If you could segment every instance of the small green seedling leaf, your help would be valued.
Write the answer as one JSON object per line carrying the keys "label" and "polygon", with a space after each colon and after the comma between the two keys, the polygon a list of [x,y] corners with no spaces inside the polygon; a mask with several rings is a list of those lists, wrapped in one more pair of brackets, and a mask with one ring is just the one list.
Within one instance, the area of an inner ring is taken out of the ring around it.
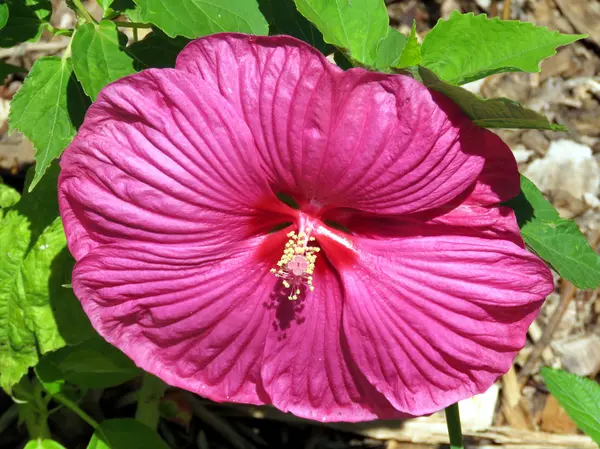
{"label": "small green seedling leaf", "polygon": [[550,392],[558,401],[578,427],[600,445],[600,386],[597,382],[571,374],[561,370],[555,370],[548,368],[542,368],[542,375]]}
{"label": "small green seedling leaf", "polygon": [[35,159],[36,159],[35,176],[29,187],[30,191],[36,186],[54,159],[59,157],[76,133],[76,128],[81,122],[87,106],[86,101],[78,83],[72,75],[73,70],[70,59],[51,56],[38,59],[33,66],[23,85],[12,100],[9,118],[9,131],[19,130],[32,142],[36,150]]}
{"label": "small green seedling leaf", "polygon": [[154,24],[171,37],[182,36],[192,39],[198,37],[221,32],[239,32],[260,35],[268,35],[268,25],[265,18],[260,12],[256,0],[180,0],[176,1],[170,0],[134,0],[140,9],[140,15],[143,22]]}
{"label": "small green seedling leaf", "polygon": [[600,256],[592,249],[574,221],[563,219],[532,182],[525,177],[521,175],[521,191],[520,195],[506,203],[514,209],[524,241],[531,249],[547,262],[564,278],[570,281],[579,288],[597,288],[600,284]]}
{"label": "small green seedling leaf", "polygon": [[522,106],[517,102],[504,98],[484,99],[458,86],[452,85],[441,80],[432,72],[426,68],[420,66],[417,70],[418,76],[425,86],[442,93],[451,99],[478,125],[485,128],[507,128],[540,129],[558,131],[567,131],[563,126],[550,123],[543,115]]}
{"label": "small green seedling leaf", "polygon": [[425,37],[422,45],[423,65],[437,74],[442,80],[458,85],[477,80],[496,73],[521,71],[528,72],[539,72],[541,60],[556,54],[556,48],[573,42],[588,36],[582,34],[576,35],[567,35],[525,22],[501,20],[497,18],[488,19],[485,14],[477,15],[454,11],[447,20],[440,19],[434,28]]}
{"label": "small green seedling leaf", "polygon": [[169,449],[169,447],[153,429],[133,419],[111,419],[103,422],[100,426],[94,433],[87,449]]}
{"label": "small green seedling leaf", "polygon": [[101,89],[111,82],[130,74],[135,73],[133,58],[123,50],[120,40],[120,35],[114,23],[106,20],[96,24],[87,24],[80,26],[73,38],[72,45],[72,57],[75,73],[85,92],[92,100],[96,100],[97,96]]}

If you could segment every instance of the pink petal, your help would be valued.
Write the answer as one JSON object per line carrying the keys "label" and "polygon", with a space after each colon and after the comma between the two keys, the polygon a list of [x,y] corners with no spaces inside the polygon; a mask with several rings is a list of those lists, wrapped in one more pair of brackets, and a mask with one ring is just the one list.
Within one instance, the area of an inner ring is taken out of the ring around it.
{"label": "pink petal", "polygon": [[278,297],[273,298],[272,305],[277,315],[277,325],[271,328],[267,337],[261,373],[265,389],[275,407],[283,411],[289,411],[298,416],[321,421],[343,421],[352,422],[370,420],[380,417],[390,418],[404,416],[393,409],[385,398],[371,386],[357,369],[349,354],[341,329],[342,309],[342,295],[340,281],[329,267],[315,272],[315,291],[296,301],[287,300],[290,291],[281,289]]}
{"label": "pink petal", "polygon": [[[411,228],[403,225],[408,224],[421,225],[419,232],[431,235],[453,232],[500,237],[512,241],[523,248],[524,246],[515,215],[511,208],[496,205],[517,195],[520,189],[520,182],[517,164],[512,153],[499,137],[486,130],[483,135],[485,146],[485,163],[482,171],[470,188],[451,201],[439,207],[416,213],[394,217],[382,217],[350,210],[334,210],[329,213],[327,218],[343,225],[354,233],[377,239],[395,237],[410,236]],[[460,228],[452,230],[449,226]]]}
{"label": "pink petal", "polygon": [[196,40],[187,46],[178,58],[177,68],[189,72],[221,94],[245,120],[254,136],[266,174],[275,189],[293,195],[299,202],[331,207],[351,207],[365,211],[389,214],[407,213],[440,206],[457,196],[473,183],[481,171],[489,132],[475,127],[456,105],[441,95],[431,92],[419,83],[405,76],[392,76],[355,69],[344,72],[330,63],[317,51],[300,41],[286,36],[254,37],[238,34],[219,34]]}
{"label": "pink petal", "polygon": [[543,300],[553,289],[552,277],[547,267],[536,257],[510,241],[463,235],[422,233],[423,226],[413,225],[403,238],[377,240],[355,237],[354,242],[357,258],[352,267],[345,267],[332,260],[339,267],[344,289],[343,329],[353,358],[365,376],[399,411],[417,415],[431,413],[459,400],[484,391],[501,375],[508,370],[517,352],[523,347],[528,326],[538,313]]}
{"label": "pink petal", "polygon": [[187,248],[162,248],[155,245],[119,244],[100,246],[77,262],[73,276],[74,290],[97,331],[112,344],[118,347],[139,366],[175,386],[187,389],[214,400],[261,404],[269,401],[261,390],[260,365],[265,340],[273,322],[273,314],[266,306],[277,279],[269,272],[270,266],[255,259],[256,249],[263,239],[254,239],[244,244],[228,248],[218,247],[200,257],[191,257]]}
{"label": "pink petal", "polygon": [[262,210],[271,202],[286,207],[276,199],[260,173],[253,137],[245,124],[227,103],[199,80],[179,71],[164,69],[145,71],[122,79],[105,88],[89,111],[78,135],[62,157],[59,196],[62,215],[72,254],[78,259],[100,244],[128,241],[152,242],[157,244],[186,245],[208,245],[240,240],[260,229],[267,229],[278,222],[275,211],[268,216]]}
{"label": "pink petal", "polygon": [[481,152],[485,157],[485,161],[483,169],[468,196],[467,203],[485,206],[497,204],[508,200],[518,195],[520,188],[520,180],[517,163],[512,152],[504,142],[495,134],[490,131],[484,130],[482,133]]}

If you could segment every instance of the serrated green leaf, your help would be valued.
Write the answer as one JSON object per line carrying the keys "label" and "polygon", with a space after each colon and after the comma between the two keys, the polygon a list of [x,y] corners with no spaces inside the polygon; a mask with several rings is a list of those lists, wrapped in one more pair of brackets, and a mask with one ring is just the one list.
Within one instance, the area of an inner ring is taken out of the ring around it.
{"label": "serrated green leaf", "polygon": [[4,28],[8,20],[9,16],[9,8],[7,3],[4,3],[0,4],[0,29]]}
{"label": "serrated green leaf", "polygon": [[369,67],[375,67],[377,63],[377,53],[380,42],[388,37],[389,25],[389,20],[385,4],[382,0],[295,0],[297,7],[301,14],[316,26],[322,33],[325,41],[341,49],[352,60]]}
{"label": "serrated green leaf", "polygon": [[569,416],[578,426],[582,430],[589,436],[600,446],[600,385],[592,380],[574,375],[561,370],[555,370],[548,368],[542,368],[542,375],[549,390],[559,403],[565,410]]}
{"label": "serrated green leaf", "polygon": [[38,59],[33,66],[24,83],[12,100],[9,118],[9,131],[19,130],[32,142],[36,150],[35,158],[37,163],[35,169],[35,176],[29,187],[31,191],[38,183],[53,160],[59,156],[71,141],[76,132],[76,128],[81,122],[87,107],[78,84],[72,73],[71,59],[63,59],[53,56]]}
{"label": "serrated green leaf", "polygon": [[417,66],[422,63],[421,48],[417,38],[416,31],[416,19],[412,24],[411,32],[405,47],[399,60],[394,66],[396,68],[402,68],[412,66]]}
{"label": "serrated green leaf", "polygon": [[174,67],[178,55],[191,40],[183,37],[170,38],[160,31],[153,31],[143,39],[127,47],[128,54],[134,58],[134,65],[137,70],[141,70],[152,67],[159,68]]}
{"label": "serrated green leaf", "polygon": [[8,19],[5,24],[0,30],[0,47],[11,47],[26,41],[33,42],[37,41],[41,35],[43,28],[50,18],[52,7],[51,0],[6,0],[5,6],[8,6]]}
{"label": "serrated green leaf", "polygon": [[432,72],[426,68],[420,67],[416,70],[424,85],[445,95],[451,99],[478,125],[485,128],[506,128],[539,129],[558,131],[567,131],[565,127],[551,123],[541,114],[522,106],[517,102],[504,98],[484,99],[460,87],[442,81]]}
{"label": "serrated green leaf", "polygon": [[264,16],[259,12],[257,0],[180,0],[176,2],[169,0],[134,0],[139,7],[142,21],[154,24],[171,37],[182,36],[192,39],[198,37],[221,32],[239,32],[260,35],[268,35],[268,25]]}
{"label": "serrated green leaf", "polygon": [[28,442],[24,449],[65,449],[65,447],[59,443],[53,440],[43,439],[35,439],[37,440],[32,440]]}
{"label": "serrated green leaf", "polygon": [[96,100],[97,96],[101,89],[111,82],[128,75],[135,73],[134,62],[131,56],[122,49],[122,45],[116,26],[113,22],[104,20],[97,24],[87,24],[80,26],[73,38],[72,45],[72,59],[75,73],[85,92],[92,100]]}
{"label": "serrated green leaf", "polygon": [[462,14],[455,10],[447,20],[440,19],[433,29],[427,34],[422,44],[423,64],[444,80],[458,85],[477,80],[496,73],[521,71],[530,72],[539,72],[541,60],[556,54],[556,48],[586,37],[586,35],[567,35],[525,22],[501,20],[497,18],[489,19],[485,14],[477,15],[472,13]]}
{"label": "serrated green leaf", "polygon": [[575,222],[561,218],[558,213],[532,182],[525,177],[521,175],[521,193],[506,204],[514,209],[520,228],[522,237],[527,245],[544,260],[550,264],[562,277],[570,281],[579,288],[595,288],[600,286],[600,256],[591,248]]}
{"label": "serrated green leaf", "polygon": [[66,240],[58,214],[57,191],[58,166],[53,166],[41,183],[40,188],[29,194],[25,194],[21,200],[13,206],[2,210],[2,217],[0,221],[0,386],[8,391],[27,372],[28,368],[36,364],[40,355],[61,348],[67,343],[77,343],[93,334],[88,321],[72,291],[61,287],[72,271],[73,263],[66,248]]}
{"label": "serrated green leaf", "polygon": [[103,422],[100,426],[94,433],[87,449],[169,449],[169,447],[153,429],[133,419],[111,419]]}
{"label": "serrated green leaf", "polygon": [[259,8],[269,24],[270,35],[284,34],[293,36],[306,42],[326,55],[332,53],[335,49],[331,46],[326,44],[320,31],[300,14],[295,5],[294,0],[258,0]]}
{"label": "serrated green leaf", "polygon": [[64,347],[55,352],[49,353],[42,357],[36,369],[39,378],[46,385],[63,379],[82,388],[107,388],[119,385],[135,377],[141,373],[132,361],[119,350],[99,337],[87,340],[77,345]]}
{"label": "serrated green leaf", "polygon": [[377,59],[375,64],[375,68],[384,71],[399,63],[402,54],[407,42],[407,38],[394,28],[389,27],[388,34],[385,39],[380,41],[377,51]]}
{"label": "serrated green leaf", "polygon": [[20,194],[14,189],[4,184],[0,184],[0,209],[8,208],[8,207],[12,206],[17,203],[20,199]]}

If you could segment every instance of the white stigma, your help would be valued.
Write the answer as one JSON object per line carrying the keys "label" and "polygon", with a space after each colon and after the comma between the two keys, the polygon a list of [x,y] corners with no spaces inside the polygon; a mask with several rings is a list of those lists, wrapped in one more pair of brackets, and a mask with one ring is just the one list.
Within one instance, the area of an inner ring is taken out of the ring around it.
{"label": "white stigma", "polygon": [[314,287],[312,281],[316,258],[320,248],[313,246],[309,246],[309,243],[315,241],[314,237],[309,237],[306,233],[302,231],[297,234],[293,230],[286,235],[289,239],[285,246],[284,253],[277,263],[277,267],[270,270],[277,277],[281,278],[283,286],[287,289],[292,289],[288,299],[296,301],[301,293],[301,287],[306,286],[310,291],[314,291]]}

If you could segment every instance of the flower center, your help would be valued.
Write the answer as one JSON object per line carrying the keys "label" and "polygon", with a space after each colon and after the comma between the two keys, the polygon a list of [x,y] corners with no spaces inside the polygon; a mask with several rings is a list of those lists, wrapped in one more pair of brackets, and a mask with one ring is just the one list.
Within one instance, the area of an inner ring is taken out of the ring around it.
{"label": "flower center", "polygon": [[292,231],[287,234],[288,239],[283,254],[277,264],[278,268],[271,269],[271,272],[277,277],[281,278],[283,286],[291,291],[288,300],[297,300],[303,288],[307,288],[311,291],[315,291],[312,281],[317,253],[321,250],[317,247],[308,245],[316,239],[310,236],[310,227],[308,233],[301,231],[298,233]]}

